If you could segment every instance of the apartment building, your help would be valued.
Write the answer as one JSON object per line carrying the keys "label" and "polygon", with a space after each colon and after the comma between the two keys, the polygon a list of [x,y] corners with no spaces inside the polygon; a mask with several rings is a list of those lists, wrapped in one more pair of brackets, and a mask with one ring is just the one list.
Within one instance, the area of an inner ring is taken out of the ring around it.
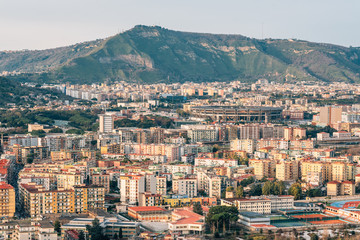
{"label": "apartment building", "polygon": [[171,174],[175,173],[192,174],[193,172],[193,166],[189,164],[176,164],[172,165],[168,164],[165,164],[161,166],[162,172],[167,173],[171,173]]}
{"label": "apartment building", "polygon": [[126,175],[124,176],[120,176],[118,184],[119,184],[120,194],[120,198],[121,202],[125,202],[131,204],[135,204],[139,202],[139,194],[145,192],[145,176],[141,175]]}
{"label": "apartment building", "polygon": [[189,129],[187,133],[188,138],[190,138],[190,142],[192,143],[201,142],[209,142],[218,141],[218,133],[216,129]]}
{"label": "apartment building", "polygon": [[221,196],[221,188],[222,186],[221,177],[215,175],[209,174],[202,172],[198,172],[197,175],[197,185],[198,190],[204,190],[207,194],[209,197],[213,197],[220,198]]}
{"label": "apartment building", "polygon": [[13,217],[15,212],[15,193],[14,188],[10,185],[4,182],[0,182],[0,207],[1,205],[0,212],[0,217]]}
{"label": "apartment building", "polygon": [[139,198],[139,206],[158,206],[162,205],[162,196],[161,194],[157,194],[146,192],[144,193],[140,193]]}
{"label": "apartment building", "polygon": [[256,147],[256,141],[253,139],[235,139],[230,141],[230,150],[233,151],[245,151],[250,154],[251,154],[255,151]]}
{"label": "apartment building", "polygon": [[215,166],[234,167],[238,166],[238,160],[236,159],[227,159],[211,158],[207,158],[197,157],[196,159],[195,157],[195,162],[194,166],[210,166],[208,167]]}
{"label": "apartment building", "polygon": [[302,179],[307,180],[309,173],[318,173],[320,174],[323,181],[346,181],[350,179],[354,179],[355,177],[355,165],[351,163],[341,162],[335,162],[315,161],[301,161],[301,175]]}
{"label": "apartment building", "polygon": [[105,190],[105,193],[109,193],[110,191],[110,175],[108,174],[100,174],[94,173],[96,174],[91,174],[91,182],[93,185],[104,186]]}
{"label": "apartment building", "polygon": [[83,185],[78,185],[73,187],[74,191],[74,212],[77,213],[87,212],[87,210],[92,209],[101,209],[105,210],[105,196],[106,190],[103,186],[95,185],[89,185],[81,184]]}
{"label": "apartment building", "polygon": [[99,132],[103,133],[112,132],[114,128],[114,119],[112,115],[102,114],[100,115],[99,116]]}
{"label": "apartment building", "polygon": [[56,179],[57,187],[59,189],[68,190],[73,189],[74,184],[75,185],[79,185],[83,183],[83,176],[79,174],[81,173],[76,174],[66,173],[60,173],[55,175]]}
{"label": "apartment building", "polygon": [[156,176],[156,193],[160,195],[166,195],[167,193],[167,180],[165,176]]}
{"label": "apartment building", "polygon": [[249,162],[249,166],[254,168],[254,173],[257,179],[268,178],[274,178],[276,175],[276,165],[274,160],[268,159],[250,159]]}
{"label": "apartment building", "polygon": [[296,181],[299,177],[299,162],[297,161],[292,161],[282,160],[276,164],[276,177],[278,180],[285,181]]}
{"label": "apartment building", "polygon": [[17,144],[15,144],[12,148],[12,149],[15,154],[16,160],[19,164],[20,163],[26,164],[27,163],[39,161],[45,159],[49,157],[49,151],[47,147],[36,146],[24,147],[21,146]]}
{"label": "apartment building", "polygon": [[46,214],[59,213],[74,213],[75,200],[74,191],[72,190],[46,190],[41,186],[34,183],[27,184],[19,184],[20,197],[20,201],[25,212],[27,214],[31,217],[36,217],[40,215]]}
{"label": "apartment building", "polygon": [[71,159],[75,161],[79,161],[83,158],[90,159],[95,159],[96,157],[96,151],[88,150],[70,150],[62,149],[59,151],[52,151],[50,155],[52,161],[60,161],[64,160]]}
{"label": "apartment building", "polygon": [[49,221],[43,220],[39,221],[31,220],[32,221],[26,220],[12,220],[12,221],[0,223],[0,235],[2,239],[21,240],[29,239],[50,240],[57,240],[58,238],[57,233],[54,229],[53,225]]}
{"label": "apartment building", "polygon": [[197,179],[191,178],[178,178],[180,179],[173,180],[173,192],[179,195],[186,196],[190,198],[196,197],[197,195]]}
{"label": "apartment building", "polygon": [[351,195],[355,195],[355,183],[351,181],[340,181],[342,182],[336,181],[332,181],[327,183],[327,195],[330,196],[334,196]]}
{"label": "apartment building", "polygon": [[104,209],[105,191],[103,186],[74,186],[74,188],[70,190],[46,190],[40,185],[36,185],[35,183],[19,184],[20,197],[20,201],[25,212],[27,214],[31,217],[36,217],[43,214],[64,213],[72,213],[76,212],[79,213],[84,212],[91,208],[96,209]]}

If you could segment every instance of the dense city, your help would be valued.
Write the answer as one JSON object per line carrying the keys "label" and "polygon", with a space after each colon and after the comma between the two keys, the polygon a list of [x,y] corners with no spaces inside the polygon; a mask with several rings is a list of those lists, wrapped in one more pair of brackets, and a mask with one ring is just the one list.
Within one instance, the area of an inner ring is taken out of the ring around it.
{"label": "dense city", "polygon": [[[25,101],[9,103],[0,110],[1,133],[0,182],[1,191],[0,206],[0,239],[69,239],[213,239],[360,239],[360,168],[360,85],[337,82],[326,84],[312,82],[280,83],[260,79],[252,84],[238,81],[226,82],[155,84],[141,84],[121,82],[84,85],[60,84],[43,84],[36,87],[68,96],[61,98],[51,95],[24,96]],[[35,87],[29,82],[23,86]]]}

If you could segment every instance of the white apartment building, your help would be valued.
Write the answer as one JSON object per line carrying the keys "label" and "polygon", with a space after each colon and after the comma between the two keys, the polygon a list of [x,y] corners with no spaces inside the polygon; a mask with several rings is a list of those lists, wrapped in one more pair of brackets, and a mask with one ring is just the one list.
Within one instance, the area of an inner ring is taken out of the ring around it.
{"label": "white apartment building", "polygon": [[139,194],[145,192],[145,176],[141,175],[129,175],[125,176],[120,176],[118,184],[119,185],[120,193],[120,198],[121,202],[132,204],[135,204],[139,202]]}
{"label": "white apartment building", "polygon": [[218,139],[218,131],[215,129],[192,129],[188,130],[187,134],[190,139],[190,142],[194,143],[196,142],[213,141],[217,141]]}
{"label": "white apartment building", "polygon": [[162,172],[167,173],[175,173],[192,174],[193,172],[193,166],[189,164],[178,164],[176,165],[163,165],[161,166],[162,170]]}
{"label": "white apartment building", "polygon": [[100,115],[99,116],[99,130],[101,133],[105,133],[112,132],[114,128],[114,120],[112,115],[102,114]]}
{"label": "white apartment building", "polygon": [[213,197],[220,198],[221,196],[221,178],[218,176],[209,174],[202,172],[197,172],[197,185],[198,190],[204,190],[207,194],[209,197]]}
{"label": "white apartment building", "polygon": [[156,193],[162,195],[166,195],[167,193],[167,180],[165,176],[156,176]]}
{"label": "white apartment building", "polygon": [[248,153],[252,153],[255,151],[256,147],[256,143],[254,139],[233,139],[235,140],[231,140],[230,145],[230,150],[233,151],[245,151]]}
{"label": "white apartment building", "polygon": [[173,180],[173,192],[183,196],[187,196],[190,198],[196,197],[197,195],[197,179],[189,178],[179,178],[181,179]]}
{"label": "white apartment building", "polygon": [[234,159],[226,159],[208,158],[195,158],[195,166],[210,166],[208,167],[215,166],[231,167],[235,167],[238,166],[238,160]]}

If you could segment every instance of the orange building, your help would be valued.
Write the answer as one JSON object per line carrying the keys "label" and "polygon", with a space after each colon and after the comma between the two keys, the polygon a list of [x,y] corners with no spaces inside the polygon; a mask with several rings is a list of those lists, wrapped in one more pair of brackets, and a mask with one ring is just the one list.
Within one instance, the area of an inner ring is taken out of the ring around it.
{"label": "orange building", "polygon": [[1,204],[0,213],[0,217],[6,217],[4,216],[12,217],[14,216],[15,210],[15,193],[14,188],[10,185],[4,182],[0,182],[0,206]]}
{"label": "orange building", "polygon": [[171,219],[171,215],[170,212],[160,207],[152,206],[144,206],[140,207],[129,207],[128,210],[128,215],[133,218],[138,220],[145,221],[151,221],[156,222],[163,221],[167,221]]}

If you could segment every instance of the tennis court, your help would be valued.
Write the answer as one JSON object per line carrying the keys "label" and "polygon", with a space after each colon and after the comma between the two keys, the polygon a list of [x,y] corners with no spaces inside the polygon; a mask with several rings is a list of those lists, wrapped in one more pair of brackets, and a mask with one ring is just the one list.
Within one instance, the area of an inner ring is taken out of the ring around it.
{"label": "tennis court", "polygon": [[328,215],[324,214],[302,214],[300,215],[292,215],[293,218],[304,219],[317,218],[321,218],[319,219],[326,217],[328,217]]}
{"label": "tennis court", "polygon": [[333,224],[344,224],[345,222],[341,220],[325,220],[323,221],[312,221],[309,223],[316,225],[323,225],[330,224],[328,225]]}

